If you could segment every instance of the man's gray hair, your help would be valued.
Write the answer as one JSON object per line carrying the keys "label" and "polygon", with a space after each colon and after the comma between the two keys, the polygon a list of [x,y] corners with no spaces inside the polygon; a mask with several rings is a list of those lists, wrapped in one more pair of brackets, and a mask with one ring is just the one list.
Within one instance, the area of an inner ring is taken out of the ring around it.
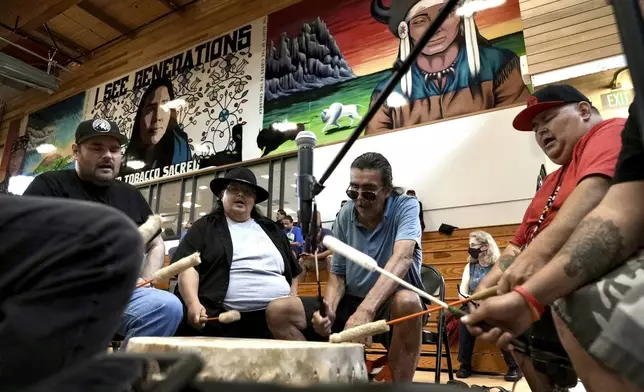
{"label": "man's gray hair", "polygon": [[[485,256],[484,256],[483,260],[490,264],[495,264],[500,257],[500,251],[495,241],[492,236],[488,233],[484,231],[474,231],[469,234],[469,238],[479,244],[483,245],[487,245],[488,249]],[[472,257],[468,255],[468,262],[477,261],[472,259]]]}

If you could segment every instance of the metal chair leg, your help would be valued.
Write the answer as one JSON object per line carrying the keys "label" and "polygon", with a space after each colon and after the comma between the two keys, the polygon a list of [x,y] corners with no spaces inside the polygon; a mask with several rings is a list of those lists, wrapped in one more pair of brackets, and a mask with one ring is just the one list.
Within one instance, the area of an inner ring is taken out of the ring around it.
{"label": "metal chair leg", "polygon": [[[444,326],[442,333],[445,347],[446,353],[445,352],[447,362],[448,374],[449,380],[451,381],[454,379],[453,372],[451,357],[451,351],[449,343],[449,341],[446,330],[446,326]],[[444,321],[443,326],[445,323]]]}
{"label": "metal chair leg", "polygon": [[436,355],[435,378],[435,383],[440,385],[440,381],[442,362],[442,355],[443,335],[441,332],[444,327],[444,313],[442,309],[439,313],[436,349]]}

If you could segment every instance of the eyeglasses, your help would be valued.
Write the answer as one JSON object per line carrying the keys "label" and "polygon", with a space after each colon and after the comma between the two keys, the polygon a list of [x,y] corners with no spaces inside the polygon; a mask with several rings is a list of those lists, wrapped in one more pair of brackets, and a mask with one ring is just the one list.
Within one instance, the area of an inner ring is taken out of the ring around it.
{"label": "eyeglasses", "polygon": [[345,191],[347,195],[350,199],[355,200],[361,195],[365,200],[370,201],[374,201],[377,197],[377,195],[381,192],[383,188],[377,191],[361,191],[354,189],[352,189],[350,185],[350,187]]}

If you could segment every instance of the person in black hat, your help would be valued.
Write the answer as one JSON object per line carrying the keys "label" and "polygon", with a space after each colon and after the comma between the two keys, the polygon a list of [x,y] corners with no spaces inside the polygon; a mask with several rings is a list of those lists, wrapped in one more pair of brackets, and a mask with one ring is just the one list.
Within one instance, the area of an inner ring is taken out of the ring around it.
{"label": "person in black hat", "polygon": [[[81,122],[77,128],[72,149],[76,170],[63,170],[46,172],[36,176],[23,195],[74,199],[105,204],[123,212],[137,225],[143,224],[153,212],[139,191],[131,185],[115,180],[118,175],[122,156],[121,149],[127,139],[120,131],[116,123],[102,119],[94,119]],[[134,291],[124,312],[122,325],[117,333],[126,336],[122,347],[126,347],[130,338],[136,336],[169,336],[173,335],[182,317],[182,307],[177,298],[168,292],[149,287],[142,287]],[[153,274],[163,266],[165,255],[165,246],[160,234],[146,246],[144,263],[140,271],[139,283],[152,278]]]}
{"label": "person in black hat", "polygon": [[[513,124],[518,131],[533,132],[537,143],[550,160],[562,167],[547,176],[526,211],[522,223],[495,266],[481,282],[477,288],[477,292],[498,284],[500,293],[513,292],[512,296],[528,301],[533,299],[520,286],[544,265],[560,250],[587,213],[597,206],[608,190],[615,168],[621,145],[620,135],[625,123],[624,119],[604,120],[588,98],[570,85],[551,85],[536,92],[528,99],[527,107],[515,117]],[[554,324],[559,319],[560,309],[553,308],[557,313],[544,312],[527,321],[527,327],[518,332],[522,333],[532,325],[523,337],[532,342],[546,342],[528,357],[514,353],[533,391],[550,391],[557,387],[570,387],[576,383],[577,377],[573,372],[552,372],[552,367],[543,366],[550,361],[534,353],[539,349],[557,354],[570,364],[565,351],[560,342]],[[589,309],[601,305],[601,299],[588,300]],[[474,314],[485,313],[486,307],[482,306]],[[473,334],[480,334],[478,330],[472,329]]]}
{"label": "person in black hat", "polygon": [[[266,307],[274,299],[297,294],[297,276],[302,272],[281,226],[261,214],[256,205],[268,199],[269,192],[258,185],[254,173],[245,167],[237,167],[230,170],[224,178],[214,178],[210,185],[213,194],[218,197],[211,213],[194,222],[181,242],[173,258],[174,262],[195,252],[200,252],[202,264],[180,273],[175,291],[186,309],[184,321],[179,328],[176,335],[189,336],[200,335],[245,338],[273,338],[266,321]],[[222,324],[216,321],[207,321],[207,317],[215,317],[228,310],[237,310],[242,314],[241,319],[233,324]]]}

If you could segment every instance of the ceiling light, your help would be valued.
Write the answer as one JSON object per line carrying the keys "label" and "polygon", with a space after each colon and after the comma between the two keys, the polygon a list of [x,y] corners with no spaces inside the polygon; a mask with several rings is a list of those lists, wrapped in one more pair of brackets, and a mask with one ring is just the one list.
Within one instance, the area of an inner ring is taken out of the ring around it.
{"label": "ceiling light", "polygon": [[141,168],[145,167],[145,163],[143,161],[139,160],[133,160],[127,162],[127,166],[135,170],[141,169]]}
{"label": "ceiling light", "polygon": [[200,212],[199,214],[200,216],[204,216],[208,213],[204,212]]}
{"label": "ceiling light", "polygon": [[177,109],[181,107],[186,105],[186,101],[183,99],[177,99],[170,101],[165,104],[161,105],[161,108],[166,112],[173,109]]}
{"label": "ceiling light", "polygon": [[22,195],[25,191],[29,185],[34,179],[35,177],[20,175],[16,175],[18,176],[13,176],[9,178],[8,188],[7,191],[12,194],[17,195]]}
{"label": "ceiling light", "polygon": [[187,197],[191,197],[192,196],[192,192],[189,192],[184,195]]}
{"label": "ceiling light", "polygon": [[296,188],[297,188],[297,185],[295,184],[290,184],[291,187]]}
{"label": "ceiling light", "polygon": [[57,148],[54,145],[50,144],[40,144],[36,149],[38,153],[43,154],[47,154],[56,151]]}
{"label": "ceiling light", "polygon": [[401,94],[394,91],[388,96],[387,101],[387,106],[396,108],[405,106],[409,105],[409,102],[406,97]]}
{"label": "ceiling light", "polygon": [[203,190],[208,189],[208,186],[203,185],[198,187],[200,188],[198,189]]}
{"label": "ceiling light", "polygon": [[269,179],[269,175],[261,175],[260,177],[264,179]]}
{"label": "ceiling light", "polygon": [[[185,208],[190,208],[192,204],[190,201],[186,201],[184,202],[183,202],[182,206]],[[195,208],[198,208],[202,206],[198,204],[194,204]],[[179,205],[178,203],[177,205]]]}
{"label": "ceiling light", "polygon": [[504,4],[507,0],[471,0],[465,2],[462,6],[457,9],[456,14],[459,16],[471,17],[473,14],[490,8],[497,7]]}

